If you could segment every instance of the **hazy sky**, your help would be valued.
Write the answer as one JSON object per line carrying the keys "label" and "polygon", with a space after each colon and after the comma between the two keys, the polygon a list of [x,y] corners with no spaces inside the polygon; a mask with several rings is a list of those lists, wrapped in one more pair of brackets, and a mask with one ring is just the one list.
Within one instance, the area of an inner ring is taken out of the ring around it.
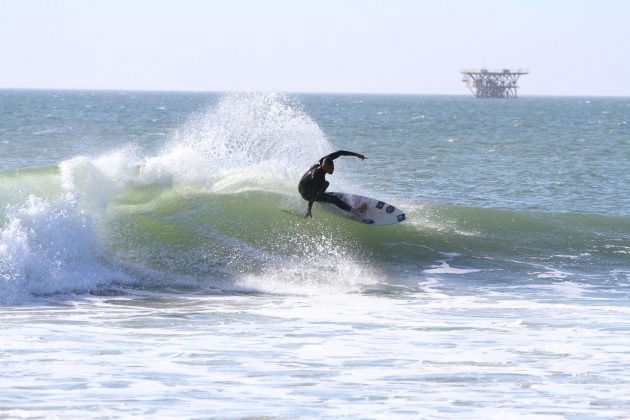
{"label": "hazy sky", "polygon": [[227,0],[223,1],[183,0],[0,0],[0,88],[48,88],[230,91],[241,90],[295,92],[338,92],[468,94],[459,73],[463,67],[526,68],[532,73],[521,78],[520,95],[601,95],[630,96],[630,1],[622,0],[460,0],[407,0]]}

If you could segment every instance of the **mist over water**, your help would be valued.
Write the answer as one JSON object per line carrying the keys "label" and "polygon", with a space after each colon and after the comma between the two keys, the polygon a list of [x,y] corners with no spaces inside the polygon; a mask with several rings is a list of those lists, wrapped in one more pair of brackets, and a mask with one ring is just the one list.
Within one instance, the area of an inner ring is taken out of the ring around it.
{"label": "mist over water", "polygon": [[[91,415],[96,404],[107,416],[149,415],[162,416],[391,416],[588,415],[619,416],[630,409],[623,392],[630,356],[624,345],[630,311],[630,209],[627,164],[630,157],[629,100],[597,98],[522,98],[517,101],[483,101],[461,97],[246,94],[214,95],[173,93],[0,91],[0,304],[6,330],[0,339],[3,368],[16,382],[0,386],[9,416]],[[303,172],[321,157],[339,148],[364,153],[369,159],[339,158],[329,189],[371,196],[399,205],[408,217],[403,224],[382,227],[366,226],[339,217],[316,204],[313,219],[303,219],[306,203],[297,195],[297,183]]]}

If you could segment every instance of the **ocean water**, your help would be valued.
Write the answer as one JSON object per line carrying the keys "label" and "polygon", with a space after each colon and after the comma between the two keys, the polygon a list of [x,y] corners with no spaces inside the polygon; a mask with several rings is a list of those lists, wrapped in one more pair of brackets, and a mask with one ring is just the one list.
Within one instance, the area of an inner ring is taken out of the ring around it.
{"label": "ocean water", "polygon": [[[1,90],[0,105],[0,418],[186,418],[303,417],[412,418],[621,418],[630,416],[630,98],[521,98],[517,100],[481,100],[470,97],[424,96],[239,94]],[[340,148],[365,154],[369,159],[338,158],[330,189],[377,197],[405,209],[407,221],[394,226],[370,227],[340,218],[315,204],[312,220],[302,219],[306,206],[296,189],[300,176],[316,159]]]}

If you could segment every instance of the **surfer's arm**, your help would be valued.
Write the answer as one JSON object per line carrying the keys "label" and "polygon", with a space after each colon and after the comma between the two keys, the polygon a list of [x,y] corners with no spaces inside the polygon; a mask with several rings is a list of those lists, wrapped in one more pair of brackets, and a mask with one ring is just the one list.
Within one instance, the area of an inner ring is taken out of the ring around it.
{"label": "surfer's arm", "polygon": [[340,150],[338,151],[330,154],[326,156],[321,158],[320,161],[321,162],[325,159],[335,160],[337,158],[341,156],[354,156],[363,160],[367,158],[364,155],[357,153],[349,151],[344,150]]}

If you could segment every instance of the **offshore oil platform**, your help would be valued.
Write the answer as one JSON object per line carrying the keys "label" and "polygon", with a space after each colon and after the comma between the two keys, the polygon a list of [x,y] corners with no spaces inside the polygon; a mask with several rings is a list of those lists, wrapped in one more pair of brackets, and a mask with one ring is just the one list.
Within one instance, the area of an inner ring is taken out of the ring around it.
{"label": "offshore oil platform", "polygon": [[530,71],[521,69],[515,70],[506,69],[499,71],[490,71],[484,67],[480,69],[464,69],[460,72],[464,75],[462,80],[473,94],[479,98],[517,98],[517,83],[520,76],[528,74]]}

